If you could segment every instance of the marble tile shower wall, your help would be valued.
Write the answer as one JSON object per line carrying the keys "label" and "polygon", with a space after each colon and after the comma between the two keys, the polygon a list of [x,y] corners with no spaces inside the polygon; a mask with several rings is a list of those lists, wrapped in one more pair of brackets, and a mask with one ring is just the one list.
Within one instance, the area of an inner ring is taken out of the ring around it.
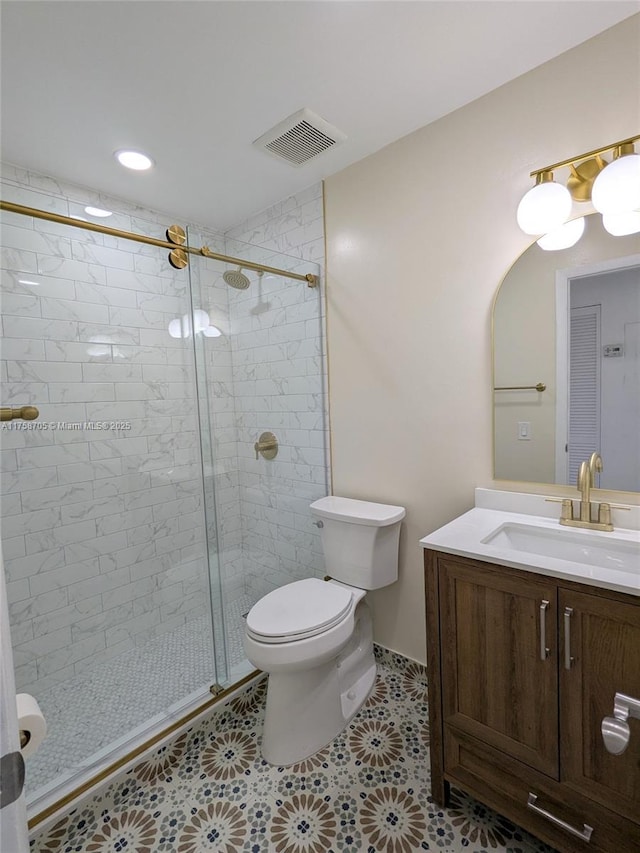
{"label": "marble tile shower wall", "polygon": [[[172,270],[163,250],[46,221],[3,213],[3,338],[2,353],[3,405],[33,403],[41,408],[40,423],[125,422],[131,429],[2,430],[2,540],[9,595],[18,690],[33,690],[78,673],[201,614],[207,605],[204,527],[193,356],[189,342],[168,336],[169,321],[189,311],[188,272]],[[3,166],[2,198],[67,215],[83,216],[86,203],[117,211],[108,221],[109,226],[162,237],[168,217],[10,166]]]}
{"label": "marble tile shower wall", "polygon": [[[324,282],[318,290],[265,274],[260,282],[253,274],[250,289],[229,292],[229,311],[232,330],[232,374],[238,431],[239,520],[246,591],[254,600],[281,584],[312,575],[323,576],[324,568],[319,533],[310,516],[309,503],[329,492],[328,418],[326,408],[326,361],[323,357],[324,335]],[[252,245],[252,259],[276,266],[282,265],[275,256],[279,252],[301,259],[291,270],[307,273],[310,262],[320,265],[320,276],[323,283],[324,237],[322,186],[321,182],[259,213],[227,233],[227,253],[236,254],[235,239]],[[280,442],[276,460],[256,459],[253,446],[261,431],[273,431]]]}

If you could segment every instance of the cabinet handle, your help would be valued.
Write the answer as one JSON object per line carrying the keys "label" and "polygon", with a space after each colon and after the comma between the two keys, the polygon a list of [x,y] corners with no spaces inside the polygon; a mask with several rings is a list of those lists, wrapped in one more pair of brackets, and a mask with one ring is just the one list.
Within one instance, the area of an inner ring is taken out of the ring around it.
{"label": "cabinet handle", "polygon": [[550,812],[536,805],[537,797],[534,793],[529,792],[527,804],[527,808],[533,811],[548,820],[555,825],[563,829],[572,835],[589,843],[594,828],[583,822],[583,830],[578,830],[570,824],[557,817]]}
{"label": "cabinet handle", "polygon": [[549,606],[549,600],[542,600],[539,610],[540,620],[540,660],[545,661],[549,654],[549,649],[546,645],[546,612]]}
{"label": "cabinet handle", "polygon": [[569,607],[565,607],[564,614],[564,652],[565,650],[564,659],[564,666],[566,670],[570,670],[574,659],[571,655],[571,617],[573,613],[573,609]]}

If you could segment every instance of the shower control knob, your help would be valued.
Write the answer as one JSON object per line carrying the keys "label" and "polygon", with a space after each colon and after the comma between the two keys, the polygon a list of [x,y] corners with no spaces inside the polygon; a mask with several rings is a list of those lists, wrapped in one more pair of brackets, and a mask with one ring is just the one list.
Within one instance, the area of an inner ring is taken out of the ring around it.
{"label": "shower control knob", "polygon": [[275,435],[271,432],[262,432],[257,442],[254,445],[255,456],[258,461],[260,453],[265,460],[272,460],[278,455],[278,441]]}

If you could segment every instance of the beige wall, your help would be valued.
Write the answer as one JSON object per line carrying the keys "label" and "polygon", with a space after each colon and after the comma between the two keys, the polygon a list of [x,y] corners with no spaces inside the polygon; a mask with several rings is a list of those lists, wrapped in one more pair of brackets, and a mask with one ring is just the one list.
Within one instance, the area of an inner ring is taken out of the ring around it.
{"label": "beige wall", "polygon": [[[400,580],[395,585],[371,594],[377,642],[424,662],[425,657],[422,555],[418,539],[473,506],[475,485],[493,486],[490,316],[494,293],[504,274],[530,241],[518,229],[514,215],[520,197],[531,185],[528,172],[558,160],[637,133],[640,125],[639,76],[640,15],[635,17],[326,180],[328,338],[334,493],[407,506],[401,541]],[[521,490],[536,491],[529,483]]]}

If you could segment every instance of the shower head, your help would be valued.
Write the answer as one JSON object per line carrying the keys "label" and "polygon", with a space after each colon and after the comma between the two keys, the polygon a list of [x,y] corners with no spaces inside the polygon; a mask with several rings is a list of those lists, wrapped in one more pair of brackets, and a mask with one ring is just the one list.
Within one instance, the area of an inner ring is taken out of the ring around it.
{"label": "shower head", "polygon": [[242,273],[242,267],[238,267],[238,270],[229,270],[223,273],[223,278],[226,284],[234,288],[240,290],[246,290],[250,285],[250,279]]}

